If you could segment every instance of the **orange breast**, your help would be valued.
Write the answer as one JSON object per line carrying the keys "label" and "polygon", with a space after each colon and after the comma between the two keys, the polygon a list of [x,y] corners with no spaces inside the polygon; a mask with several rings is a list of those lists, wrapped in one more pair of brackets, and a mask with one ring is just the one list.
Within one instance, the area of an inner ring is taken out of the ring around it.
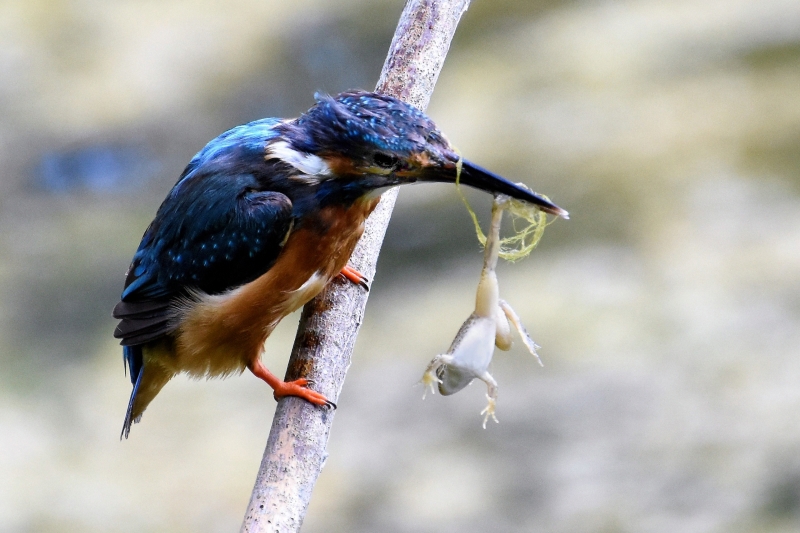
{"label": "orange breast", "polygon": [[231,291],[218,295],[203,295],[180,311],[174,353],[169,364],[176,373],[182,371],[198,377],[222,376],[243,370],[249,362],[259,357],[265,340],[281,319],[313,298],[345,266],[363,231],[365,219],[377,204],[378,199],[364,199],[347,208],[340,206],[328,207],[315,214],[314,219],[305,219],[290,235],[275,264],[270,270],[252,282]]}

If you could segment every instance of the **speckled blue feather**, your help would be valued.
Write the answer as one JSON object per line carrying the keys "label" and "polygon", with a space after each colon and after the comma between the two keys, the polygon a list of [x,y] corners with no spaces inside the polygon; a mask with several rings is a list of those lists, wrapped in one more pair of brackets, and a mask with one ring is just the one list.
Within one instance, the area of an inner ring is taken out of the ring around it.
{"label": "speckled blue feather", "polygon": [[[292,203],[286,195],[264,185],[281,173],[264,162],[266,144],[277,135],[274,128],[280,121],[268,118],[232,129],[213,140],[194,157],[159,209],[155,218],[145,233],[130,266],[121,300],[113,314],[122,320],[114,333],[126,345],[137,345],[160,338],[170,331],[170,307],[176,298],[189,296],[193,290],[216,294],[247,283],[267,271],[279,255],[281,244],[292,223]],[[125,352],[133,380],[137,376],[135,351]]]}
{"label": "speckled blue feather", "polygon": [[146,232],[132,262],[122,300],[156,299],[170,296],[184,287],[191,286],[211,294],[245,283],[266,270],[274,260],[279,250],[278,244],[288,230],[291,218],[291,202],[281,193],[262,190],[258,175],[262,170],[266,143],[275,136],[276,119],[265,119],[234,128],[214,139],[195,156],[160,208],[153,222]]}

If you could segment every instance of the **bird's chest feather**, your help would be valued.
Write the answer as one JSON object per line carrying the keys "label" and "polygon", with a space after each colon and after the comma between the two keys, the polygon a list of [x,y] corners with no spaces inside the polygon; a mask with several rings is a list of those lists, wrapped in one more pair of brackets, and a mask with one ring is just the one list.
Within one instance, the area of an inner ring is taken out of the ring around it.
{"label": "bird's chest feather", "polygon": [[259,356],[265,340],[282,318],[302,306],[319,293],[330,280],[340,272],[347,262],[363,232],[365,219],[377,204],[378,199],[364,199],[347,206],[328,206],[299,221],[287,240],[274,265],[265,273],[253,281],[225,293],[214,295],[201,295],[179,312],[178,326],[175,337],[175,370],[201,376],[223,375],[242,370],[247,363]]}

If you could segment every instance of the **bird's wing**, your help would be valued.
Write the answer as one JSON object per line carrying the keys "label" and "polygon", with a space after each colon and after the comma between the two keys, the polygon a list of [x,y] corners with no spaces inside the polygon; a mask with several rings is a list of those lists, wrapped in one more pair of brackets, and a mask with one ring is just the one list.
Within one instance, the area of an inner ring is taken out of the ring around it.
{"label": "bird's wing", "polygon": [[178,182],[160,208],[154,220],[146,232],[130,266],[121,300],[114,310],[113,316],[122,320],[114,333],[123,345],[135,345],[155,340],[169,333],[174,324],[170,324],[171,312],[176,300],[196,291],[212,294],[220,293],[253,280],[265,272],[274,264],[292,224],[292,204],[288,197],[278,192],[257,190],[258,180],[251,173],[231,174],[232,165],[209,165],[195,168]]}

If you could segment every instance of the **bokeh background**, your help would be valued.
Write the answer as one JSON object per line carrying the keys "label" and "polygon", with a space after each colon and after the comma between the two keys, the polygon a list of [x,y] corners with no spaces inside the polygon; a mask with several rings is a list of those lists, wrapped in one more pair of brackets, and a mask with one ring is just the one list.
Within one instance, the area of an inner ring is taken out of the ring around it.
{"label": "bokeh background", "polygon": [[[482,257],[468,217],[452,187],[431,184],[401,191],[330,440],[330,457],[314,494],[304,532],[792,532],[800,530],[800,3],[796,0],[476,0],[463,18],[428,111],[467,157],[548,195],[571,212],[572,220],[552,224],[532,257],[500,269],[501,293],[518,311],[542,349],[543,369],[520,347],[496,355],[492,371],[500,384],[499,423],[481,429],[484,388],[478,384],[453,397],[427,397],[415,385],[430,358],[445,350],[471,308]],[[128,262],[149,220],[188,160],[211,138],[234,125],[265,116],[294,116],[311,106],[313,92],[374,87],[402,5],[402,0],[231,0],[4,0],[0,7],[0,532],[235,532],[241,523],[274,411],[270,391],[250,374],[213,383],[176,378],[161,394],[125,443],[117,440],[130,390],[109,314],[118,297]],[[265,362],[280,374],[285,367],[297,321],[291,316],[268,341]],[[472,194],[473,205],[486,214],[489,199]]]}

